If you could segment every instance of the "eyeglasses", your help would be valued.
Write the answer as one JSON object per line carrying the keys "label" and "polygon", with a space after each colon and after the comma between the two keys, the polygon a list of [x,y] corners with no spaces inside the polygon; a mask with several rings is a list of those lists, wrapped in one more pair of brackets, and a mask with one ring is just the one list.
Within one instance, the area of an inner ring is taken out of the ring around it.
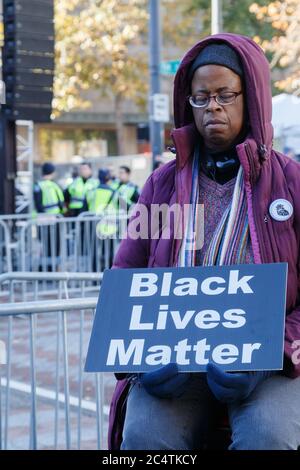
{"label": "eyeglasses", "polygon": [[207,106],[212,98],[220,105],[223,106],[229,105],[234,103],[237,97],[238,96],[242,94],[242,91],[238,92],[223,92],[219,94],[213,95],[200,94],[188,97],[189,102],[192,107],[197,108],[203,108]]}

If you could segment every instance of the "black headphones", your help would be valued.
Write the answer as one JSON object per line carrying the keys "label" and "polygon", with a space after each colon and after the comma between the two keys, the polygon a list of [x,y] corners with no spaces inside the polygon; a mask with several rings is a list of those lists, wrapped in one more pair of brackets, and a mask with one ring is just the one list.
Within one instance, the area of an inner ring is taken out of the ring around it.
{"label": "black headphones", "polygon": [[223,160],[219,160],[215,161],[210,155],[206,160],[205,163],[206,169],[209,171],[215,171],[216,169],[221,173],[225,173],[234,169],[238,167],[239,165],[239,161],[238,159],[230,158]]}

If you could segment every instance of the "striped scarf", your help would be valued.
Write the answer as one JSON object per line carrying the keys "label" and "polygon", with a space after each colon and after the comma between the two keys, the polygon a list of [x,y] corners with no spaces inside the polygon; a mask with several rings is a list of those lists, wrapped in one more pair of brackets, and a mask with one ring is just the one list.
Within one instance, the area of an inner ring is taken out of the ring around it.
{"label": "striped scarf", "polygon": [[[205,266],[243,264],[245,257],[247,244],[249,237],[249,230],[246,199],[244,186],[242,165],[240,167],[237,176],[232,198],[231,202],[224,212],[211,240],[207,251],[205,254],[203,264]],[[196,266],[196,249],[197,237],[199,233],[199,224],[201,217],[200,212],[203,208],[199,203],[199,154],[196,150],[193,160],[192,171],[192,189],[187,223],[185,227],[185,231],[179,254],[177,266],[186,267]],[[208,209],[204,207],[204,211]]]}

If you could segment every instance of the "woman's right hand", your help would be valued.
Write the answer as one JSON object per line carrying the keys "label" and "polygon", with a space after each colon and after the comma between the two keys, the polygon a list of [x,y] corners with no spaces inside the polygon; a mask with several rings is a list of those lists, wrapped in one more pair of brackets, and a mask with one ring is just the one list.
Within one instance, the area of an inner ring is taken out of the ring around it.
{"label": "woman's right hand", "polygon": [[162,367],[151,372],[143,373],[138,374],[138,381],[146,390],[150,394],[156,396],[160,398],[174,398],[179,397],[183,394],[187,387],[188,382],[191,376],[191,373],[183,373],[179,372],[178,367],[176,363],[170,363]]}

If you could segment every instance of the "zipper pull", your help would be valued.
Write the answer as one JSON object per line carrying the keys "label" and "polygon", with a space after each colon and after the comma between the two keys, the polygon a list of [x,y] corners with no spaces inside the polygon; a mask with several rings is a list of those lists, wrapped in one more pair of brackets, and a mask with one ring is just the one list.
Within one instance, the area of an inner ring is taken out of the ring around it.
{"label": "zipper pull", "polygon": [[266,213],[264,217],[264,222],[267,223],[269,219],[268,215]]}
{"label": "zipper pull", "polygon": [[176,150],[175,146],[171,147],[172,146],[167,146],[167,151],[168,149],[171,153],[176,154],[177,153]]}

